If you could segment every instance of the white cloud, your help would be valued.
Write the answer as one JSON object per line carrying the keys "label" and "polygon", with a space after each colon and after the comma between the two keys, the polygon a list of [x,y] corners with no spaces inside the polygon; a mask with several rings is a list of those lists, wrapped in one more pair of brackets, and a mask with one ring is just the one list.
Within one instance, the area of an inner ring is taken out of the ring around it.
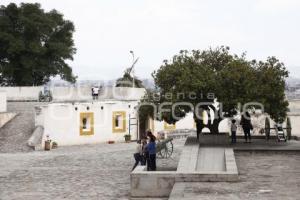
{"label": "white cloud", "polygon": [[258,11],[263,12],[273,13],[284,12],[288,12],[292,10],[299,10],[300,5],[300,1],[298,0],[258,0],[258,1],[255,7]]}
{"label": "white cloud", "polygon": [[[1,0],[1,4],[7,4],[12,1],[17,3],[24,2],[40,2],[44,10],[56,9],[63,13],[65,18],[74,22],[76,30],[74,37],[76,46],[78,50],[73,62],[70,62],[79,77],[98,77],[102,79],[110,79],[119,77],[131,61],[130,50],[134,50],[136,54],[140,59],[136,66],[136,74],[141,77],[150,77],[151,72],[159,67],[164,59],[169,59],[181,49],[203,49],[220,45],[229,45],[234,53],[239,53],[247,51],[249,59],[264,59],[268,56],[277,56],[288,66],[299,66],[300,62],[300,44],[300,28],[298,24],[300,20],[300,0],[229,0],[225,1],[215,0],[206,1],[192,0],[113,0],[109,1],[101,0],[78,1],[70,0]],[[290,67],[292,76],[300,76],[299,70]]]}

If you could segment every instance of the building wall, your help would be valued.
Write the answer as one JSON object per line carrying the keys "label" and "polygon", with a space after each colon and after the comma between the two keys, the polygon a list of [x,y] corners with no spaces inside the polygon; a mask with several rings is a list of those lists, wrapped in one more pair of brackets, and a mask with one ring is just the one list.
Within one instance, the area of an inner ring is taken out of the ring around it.
{"label": "building wall", "polygon": [[[152,131],[153,129],[155,133],[163,131],[167,131],[166,132],[175,130],[184,129],[196,129],[196,126],[193,118],[193,114],[192,113],[188,113],[186,117],[176,122],[175,125],[169,124],[163,121],[160,121],[154,120],[154,127],[152,128],[148,124],[148,128],[149,126]],[[222,132],[228,132],[229,130],[228,121],[229,120],[225,119],[219,123],[219,131]],[[205,129],[204,127],[203,132],[209,132],[209,131],[206,127]],[[152,123],[151,121],[150,124]]]}
{"label": "building wall", "polygon": [[291,115],[289,116],[290,118],[292,130],[292,136],[296,136],[300,137],[300,115]]}
{"label": "building wall", "polygon": [[6,112],[7,110],[7,105],[6,92],[4,91],[0,91],[0,114],[2,112]]}
{"label": "building wall", "polygon": [[[54,103],[36,108],[36,125],[40,125],[44,126],[44,132],[43,141],[47,140],[47,134],[51,140],[55,141],[60,145],[67,145],[88,144],[106,142],[110,140],[117,141],[124,141],[124,135],[129,133],[129,113],[133,119],[135,116],[135,111],[134,107],[137,105],[137,101],[99,101],[101,102],[87,103]],[[115,132],[113,129],[114,125],[113,114],[116,112],[125,112],[125,129],[121,131]],[[92,133],[82,133],[82,125],[81,116],[85,115],[87,114],[92,114],[93,118],[91,126],[93,129]],[[131,126],[131,130],[132,140],[136,139],[137,133],[137,126]],[[136,124],[136,121],[132,119],[130,124]]]}

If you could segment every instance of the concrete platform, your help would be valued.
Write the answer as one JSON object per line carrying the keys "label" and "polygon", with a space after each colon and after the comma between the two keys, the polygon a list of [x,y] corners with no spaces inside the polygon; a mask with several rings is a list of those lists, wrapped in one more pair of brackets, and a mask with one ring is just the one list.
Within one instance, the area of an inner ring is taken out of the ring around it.
{"label": "concrete platform", "polygon": [[[238,138],[236,144],[231,144],[231,143],[224,145],[217,144],[213,145],[209,145],[209,147],[214,147],[233,148],[235,152],[236,151],[300,151],[300,140],[295,140],[293,139],[286,142],[277,142],[277,141],[274,137],[268,140],[264,139],[266,138],[262,136],[257,136],[253,138],[251,143],[244,143],[244,139],[241,137]],[[208,145],[201,145],[202,147],[206,147]]]}
{"label": "concrete platform", "polygon": [[215,134],[207,133],[203,133],[199,134],[199,142],[200,146],[204,146],[219,145],[225,145],[229,144],[229,133],[227,132],[222,132],[224,133]]}
{"label": "concrete platform", "polygon": [[300,141],[296,140],[290,140],[286,142],[278,142],[274,139],[267,140],[263,139],[253,139],[251,143],[244,143],[244,140],[240,139],[236,144],[231,144],[227,146],[234,148],[234,151],[300,151]]}
{"label": "concrete platform", "polygon": [[209,148],[203,147],[205,148],[200,147],[196,137],[188,137],[187,139],[179,160],[177,171],[146,171],[146,166],[139,166],[130,174],[131,182],[131,198],[150,198],[157,197],[161,198],[169,196],[173,188],[174,184],[184,182],[234,182],[238,181],[238,172],[235,160],[234,153],[232,148],[215,148],[213,147]]}
{"label": "concrete platform", "polygon": [[225,160],[225,148],[216,148],[202,147],[204,148],[199,148],[199,151],[197,161],[196,171],[226,171]]}
{"label": "concrete platform", "polygon": [[251,152],[241,151],[235,153],[240,175],[239,176],[240,182],[193,182],[175,183],[172,191],[170,195],[170,200],[194,200],[198,199],[205,200],[258,200],[263,199],[274,200],[291,199],[289,200],[299,199],[300,168],[300,156],[299,152],[283,151],[285,152]]}

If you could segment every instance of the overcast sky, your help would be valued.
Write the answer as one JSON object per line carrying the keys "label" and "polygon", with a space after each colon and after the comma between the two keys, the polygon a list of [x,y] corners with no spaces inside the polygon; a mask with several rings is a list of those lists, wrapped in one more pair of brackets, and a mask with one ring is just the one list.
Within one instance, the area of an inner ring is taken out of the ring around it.
{"label": "overcast sky", "polygon": [[246,50],[248,59],[265,59],[269,56],[276,56],[286,64],[291,76],[300,78],[300,1],[296,0],[199,0],[84,0],[41,0],[37,1],[1,0],[0,4],[5,5],[11,2],[17,3],[24,2],[39,2],[45,10],[56,9],[64,14],[65,18],[74,22],[76,30],[74,37],[77,52],[74,57],[74,61],[70,62],[75,74],[81,79],[102,79],[106,80],[120,77],[126,67],[130,66],[132,58],[128,51],[133,50],[140,59],[136,65],[135,74],[141,78],[150,78],[153,71],[159,67],[164,59],[169,59],[182,49],[204,49],[221,45],[230,46],[233,53],[240,54]]}

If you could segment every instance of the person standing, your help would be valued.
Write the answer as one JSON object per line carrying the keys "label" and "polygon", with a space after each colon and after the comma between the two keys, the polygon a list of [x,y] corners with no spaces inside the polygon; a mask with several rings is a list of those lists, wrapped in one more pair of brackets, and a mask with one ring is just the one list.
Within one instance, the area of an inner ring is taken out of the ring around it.
{"label": "person standing", "polygon": [[98,99],[99,91],[99,87],[95,86],[93,87],[92,88],[92,92],[93,100],[97,100]]}
{"label": "person standing", "polygon": [[241,123],[243,130],[245,139],[245,143],[247,143],[249,138],[249,143],[251,143],[251,136],[250,132],[253,128],[252,124],[251,123],[251,117],[248,111],[246,111],[242,116],[240,125]]}
{"label": "person standing", "polygon": [[148,142],[146,146],[146,150],[148,154],[147,157],[147,170],[150,171],[155,171],[156,169],[156,141],[155,143],[156,138],[152,133],[151,131],[147,131],[147,134]]}
{"label": "person standing", "polygon": [[93,101],[95,97],[93,96],[95,96],[94,93],[94,87],[92,87],[91,89],[92,97]]}
{"label": "person standing", "polygon": [[132,169],[132,172],[136,167],[140,162],[142,165],[142,152],[143,154],[142,149],[141,141],[139,139],[137,142],[136,150],[134,154],[135,163]]}
{"label": "person standing", "polygon": [[155,137],[148,137],[148,143],[146,147],[149,155],[148,154],[147,166],[147,170],[150,171],[156,171],[156,148]]}
{"label": "person standing", "polygon": [[231,128],[231,142],[232,144],[236,143],[236,136],[237,127],[236,123],[235,125],[236,121],[235,119],[232,119]]}
{"label": "person standing", "polygon": [[142,139],[141,142],[142,148],[141,163],[142,166],[146,165],[147,157],[148,155],[146,147],[147,143],[147,140],[146,139]]}

